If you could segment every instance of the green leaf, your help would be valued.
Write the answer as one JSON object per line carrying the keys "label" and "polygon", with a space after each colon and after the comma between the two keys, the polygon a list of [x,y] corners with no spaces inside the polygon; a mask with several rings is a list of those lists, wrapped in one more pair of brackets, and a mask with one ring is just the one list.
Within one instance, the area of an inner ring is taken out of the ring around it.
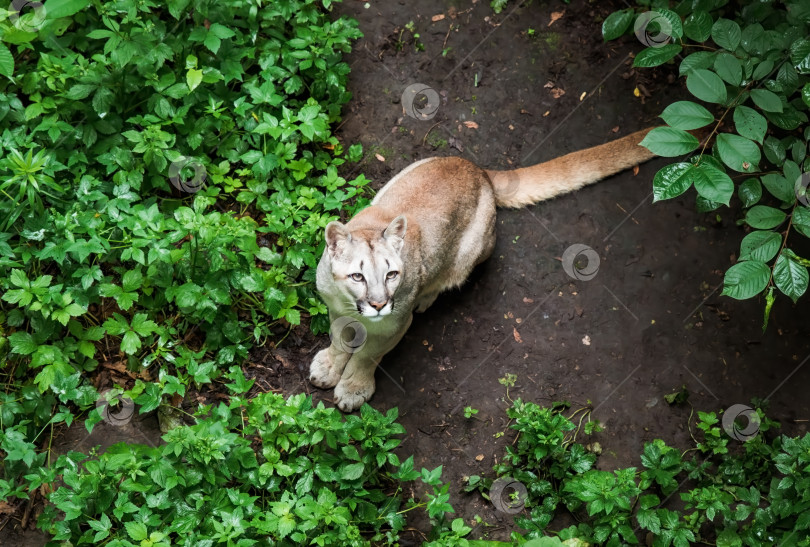
{"label": "green leaf", "polygon": [[679,67],[679,73],[681,76],[689,74],[699,69],[706,69],[712,67],[716,53],[703,51],[699,51],[689,55],[684,58]]}
{"label": "green leaf", "polygon": [[139,269],[126,271],[122,277],[122,286],[124,291],[129,292],[134,291],[141,287],[143,277]]}
{"label": "green leaf", "polygon": [[770,136],[766,138],[765,137],[763,149],[767,160],[778,167],[781,167],[785,161],[786,157],[786,151],[785,147],[780,140]]}
{"label": "green leaf", "polygon": [[733,170],[741,172],[753,172],[758,171],[761,158],[761,153],[759,148],[754,142],[741,136],[728,133],[717,134],[716,143],[717,150],[723,163]]}
{"label": "green leaf", "polygon": [[96,85],[79,84],[72,86],[66,94],[66,97],[72,100],[81,100],[87,98],[91,93],[97,89]]}
{"label": "green leaf", "polygon": [[704,107],[696,103],[689,101],[678,101],[671,104],[664,110],[660,116],[667,124],[676,129],[685,130],[697,129],[706,126],[714,121],[714,116]]}
{"label": "green leaf", "polygon": [[193,91],[202,81],[203,77],[202,70],[198,69],[188,69],[186,81],[190,91]]}
{"label": "green leaf", "polygon": [[801,96],[804,103],[809,107],[810,107],[810,83],[806,83],[808,84],[805,84],[801,91]]}
{"label": "green leaf", "polygon": [[135,332],[131,331],[127,331],[122,338],[120,345],[120,350],[129,355],[131,355],[138,351],[141,346],[141,341],[139,337]]}
{"label": "green leaf", "polygon": [[653,185],[653,190],[654,202],[662,200],[674,198],[682,194],[691,186],[693,181],[694,165],[690,163],[682,162],[668,165],[658,171],[654,178]]}
{"label": "green leaf", "polygon": [[662,156],[669,157],[679,156],[690,152],[696,149],[699,145],[698,139],[692,135],[682,130],[669,127],[657,127],[647,134],[640,144],[655,154]]}
{"label": "green leaf", "polygon": [[699,9],[689,15],[685,20],[683,24],[684,34],[690,39],[696,42],[704,42],[710,37],[712,28],[713,20],[707,11]]}
{"label": "green leaf", "polygon": [[99,88],[94,95],[92,101],[92,105],[95,112],[102,118],[106,116],[115,98],[115,96],[111,90],[107,88]]}
{"label": "green leaf", "polygon": [[753,109],[745,106],[737,106],[734,110],[733,118],[737,132],[741,135],[762,144],[767,130],[767,121],[763,116]]}
{"label": "green leaf", "polygon": [[661,65],[672,59],[682,51],[682,47],[678,44],[665,44],[667,45],[646,48],[637,54],[633,63],[633,67],[653,67]]}
{"label": "green leaf", "polygon": [[747,235],[743,239],[741,243],[739,261],[752,260],[762,262],[768,262],[776,256],[781,246],[781,235],[772,231],[754,231]]}
{"label": "green leaf", "polygon": [[724,279],[724,288],[722,294],[739,300],[748,299],[758,294],[764,290],[767,285],[770,278],[771,272],[770,268],[763,262],[751,261],[744,261],[734,265],[726,271]]}
{"label": "green leaf", "polygon": [[191,2],[191,0],[168,0],[168,6],[170,14],[176,19],[179,20],[183,16],[185,11],[187,7]]}
{"label": "green leaf", "polygon": [[768,112],[783,112],[783,107],[782,102],[778,95],[768,90],[762,89],[752,89],[750,94],[753,101],[761,110]]}
{"label": "green leaf", "polygon": [[32,335],[26,332],[19,331],[9,335],[9,341],[12,353],[24,355],[29,355],[35,352],[38,347]]}
{"label": "green leaf", "polygon": [[219,49],[221,44],[221,40],[214,34],[209,32],[204,39],[203,44],[211,51],[215,54],[217,53]]}
{"label": "green leaf", "polygon": [[790,131],[795,130],[808,121],[807,115],[805,113],[798,110],[791,105],[788,105],[781,113],[771,112],[766,112],[766,116],[771,123],[782,129]]}
{"label": "green leaf", "polygon": [[810,238],[810,209],[802,206],[796,206],[793,212],[792,219],[792,226],[800,233],[806,237]]}
{"label": "green leaf", "polygon": [[704,198],[712,202],[728,205],[734,192],[734,184],[731,178],[725,173],[704,162],[702,162],[695,167],[694,185],[697,192]]}
{"label": "green leaf", "polygon": [[745,221],[750,227],[761,229],[771,229],[776,227],[783,223],[786,218],[786,214],[782,211],[769,206],[757,205],[750,209],[746,214]]}
{"label": "green leaf", "polygon": [[721,47],[732,52],[735,50],[740,43],[741,37],[741,30],[738,24],[728,19],[720,18],[713,24],[711,31],[711,37],[716,44]]}
{"label": "green leaf", "polygon": [[701,100],[712,103],[724,103],[727,98],[727,93],[725,85],[723,81],[717,74],[706,69],[696,69],[687,76],[686,84],[689,91],[696,97]]}
{"label": "green leaf", "polygon": [[148,537],[147,528],[143,523],[130,521],[124,523],[125,527],[130,538],[135,541],[139,541],[144,540]]}
{"label": "green leaf", "polygon": [[602,32],[604,41],[613,40],[620,37],[625,34],[632,24],[635,18],[635,11],[631,8],[612,12],[604,21],[602,27]]}
{"label": "green leaf", "polygon": [[359,463],[349,464],[344,466],[341,471],[341,478],[345,480],[355,480],[361,477],[363,473],[365,465],[361,462],[357,462]]}
{"label": "green leaf", "polygon": [[738,535],[733,529],[727,528],[717,535],[716,543],[716,547],[742,547],[743,544],[742,541]]}
{"label": "green leaf", "polygon": [[729,53],[722,52],[717,55],[714,66],[715,71],[723,80],[732,85],[739,86],[742,80],[742,65],[738,59]]}
{"label": "green leaf", "polygon": [[667,35],[672,37],[676,41],[683,36],[683,29],[681,17],[674,11],[661,7],[656,7],[652,13],[655,16],[649,21],[654,25],[660,27],[660,31]]}
{"label": "green leaf", "polygon": [[90,0],[46,0],[43,5],[47,19],[56,19],[73,15],[84,9],[90,4]]}
{"label": "green leaf", "polygon": [[232,37],[237,34],[231,29],[219,23],[212,23],[208,31],[221,39],[227,39]]}
{"label": "green leaf", "polygon": [[0,43],[0,75],[2,75],[10,78],[13,74],[14,70],[14,60],[13,56],[8,48],[4,44]]}
{"label": "green leaf", "polygon": [[770,74],[774,67],[774,62],[770,60],[766,60],[759,63],[753,71],[752,78],[754,80],[760,80],[764,78]]}
{"label": "green leaf", "polygon": [[744,207],[750,207],[757,203],[761,199],[762,191],[759,180],[755,178],[748,178],[738,187],[738,196]]}
{"label": "green leaf", "polygon": [[762,184],[773,196],[782,201],[791,203],[795,201],[796,197],[794,190],[794,185],[789,182],[788,179],[777,174],[767,174],[762,176]]}
{"label": "green leaf", "polygon": [[798,39],[790,46],[790,55],[791,61],[796,70],[801,74],[810,74],[810,40],[806,38]]}
{"label": "green leaf", "polygon": [[797,261],[785,250],[779,257],[774,265],[773,274],[774,283],[779,290],[795,302],[801,296],[807,291],[809,277],[807,268]]}

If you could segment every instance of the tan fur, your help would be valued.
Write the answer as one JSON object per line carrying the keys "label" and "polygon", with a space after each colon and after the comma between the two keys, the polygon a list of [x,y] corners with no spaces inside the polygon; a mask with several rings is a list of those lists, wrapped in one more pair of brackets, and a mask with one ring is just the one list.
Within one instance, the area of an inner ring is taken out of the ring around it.
{"label": "tan fur", "polygon": [[398,343],[411,323],[413,311],[425,311],[442,291],[461,285],[475,266],[489,257],[495,245],[496,206],[521,207],[573,191],[654,157],[647,149],[637,146],[649,129],[609,143],[561,157],[539,165],[510,171],[489,171],[459,157],[432,158],[412,164],[385,185],[369,206],[344,225],[334,221],[326,227],[326,248],[317,269],[317,286],[329,309],[332,326],[330,346],[316,354],[310,369],[310,381],[323,389],[335,387],[335,401],[343,411],[352,411],[369,399],[375,390],[374,371],[381,358]]}

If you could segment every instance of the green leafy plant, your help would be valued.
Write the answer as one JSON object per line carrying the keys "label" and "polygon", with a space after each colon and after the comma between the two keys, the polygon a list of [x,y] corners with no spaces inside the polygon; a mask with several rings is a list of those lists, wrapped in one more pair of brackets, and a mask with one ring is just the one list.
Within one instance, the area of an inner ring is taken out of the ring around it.
{"label": "green leafy plant", "polygon": [[[394,543],[405,526],[405,512],[423,506],[433,518],[453,509],[447,503],[447,485],[440,484],[441,469],[414,471],[412,457],[402,462],[393,452],[404,430],[396,421],[396,409],[384,415],[365,405],[358,416],[343,416],[337,409],[316,405],[302,394],[285,400],[277,394],[264,394],[250,400],[235,396],[229,404],[201,407],[196,414],[196,425],[175,427],[163,436],[164,446],[118,444],[90,458],[75,451],[60,457],[53,468],[61,472],[64,484],[49,496],[51,503],[38,522],[41,528],[53,534],[54,540],[79,544],[88,542],[125,547],[136,545],[202,545],[207,544],[252,545],[269,539],[279,545],[366,545],[372,543]],[[441,495],[427,494],[425,502],[402,500],[402,485],[419,477]],[[29,458],[18,439],[6,437],[7,442],[17,442],[20,448],[13,453],[15,458]]]}
{"label": "green leafy plant", "polygon": [[[343,147],[331,131],[350,95],[345,89],[349,67],[341,58],[360,34],[355,21],[330,15],[331,1],[283,0],[276,2],[192,0],[91,2],[87,0],[49,1],[42,7],[0,13],[0,364],[3,400],[0,501],[27,491],[27,477],[46,472],[52,428],[82,415],[88,428],[101,419],[93,404],[98,396],[92,385],[102,346],[106,358],[123,360],[134,381],[118,388],[148,413],[170,397],[184,396],[189,385],[200,387],[222,377],[240,381],[232,370],[254,343],[280,342],[293,327],[303,324],[320,333],[327,329],[327,309],[314,293],[314,267],[323,248],[321,238],[324,225],[365,205],[367,179],[361,175],[347,181],[337,169],[361,158],[360,146]],[[26,423],[34,407],[38,418]]]}
{"label": "green leafy plant", "polygon": [[[497,476],[519,481],[527,488],[523,511],[515,517],[515,524],[529,532],[525,536],[513,531],[512,538],[518,545],[534,538],[544,538],[549,525],[559,510],[566,509],[581,523],[555,532],[559,539],[574,545],[584,542],[603,545],[639,544],[637,533],[650,532],[653,545],[685,547],[700,542],[731,546],[759,544],[764,536],[776,544],[802,544],[810,539],[810,520],[806,515],[810,500],[806,487],[810,482],[810,435],[798,438],[770,435],[770,431],[779,425],[767,418],[761,408],[755,408],[759,426],[757,433],[745,442],[734,441],[719,425],[720,421],[715,413],[698,412],[693,435],[695,447],[682,452],[659,439],[644,444],[640,469],[633,467],[611,471],[594,468],[601,447],[593,441],[584,446],[574,441],[578,431],[590,435],[584,423],[591,411],[583,407],[566,418],[562,413],[568,405],[560,404],[547,408],[517,399],[506,413],[514,422],[509,428],[518,432],[516,442],[507,447],[502,462],[493,467]],[[466,486],[467,491],[479,490],[486,498],[493,480],[473,475]],[[683,503],[683,510],[674,510],[663,506],[677,494]]]}
{"label": "green leafy plant", "polygon": [[[669,157],[691,154],[688,160],[668,165],[658,172],[653,180],[654,201],[675,198],[695,186],[698,211],[706,212],[730,205],[735,196],[745,212],[737,223],[748,227],[736,262],[725,273],[723,294],[741,300],[765,294],[764,330],[777,290],[795,302],[807,291],[810,261],[798,255],[790,246],[801,245],[795,238],[810,237],[810,204],[807,193],[810,165],[807,154],[810,128],[805,128],[810,107],[810,8],[805,2],[765,3],[746,1],[732,5],[720,0],[679,4],[671,11],[666,2],[653,2],[648,12],[638,14],[632,7],[612,13],[602,24],[606,41],[635,30],[649,46],[635,55],[634,67],[651,67],[677,60],[688,92],[710,108],[691,100],[674,102],[660,114],[666,125],[652,130],[641,144],[656,154]],[[707,138],[704,143],[688,131],[696,131]]]}

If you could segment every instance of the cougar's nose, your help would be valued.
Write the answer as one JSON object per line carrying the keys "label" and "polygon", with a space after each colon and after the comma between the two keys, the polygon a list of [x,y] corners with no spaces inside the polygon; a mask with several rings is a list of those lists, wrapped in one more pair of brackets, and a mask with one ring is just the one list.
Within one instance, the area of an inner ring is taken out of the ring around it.
{"label": "cougar's nose", "polygon": [[381,302],[383,303],[378,302],[370,301],[367,303],[377,311],[379,311],[388,303],[386,302]]}

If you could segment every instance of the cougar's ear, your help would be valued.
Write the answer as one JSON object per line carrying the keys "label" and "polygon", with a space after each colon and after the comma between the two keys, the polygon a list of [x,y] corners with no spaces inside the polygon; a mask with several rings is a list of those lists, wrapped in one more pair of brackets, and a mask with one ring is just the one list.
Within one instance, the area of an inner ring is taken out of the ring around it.
{"label": "cougar's ear", "polygon": [[325,236],[327,248],[331,256],[334,257],[347,243],[351,241],[351,235],[344,225],[337,221],[333,221],[328,224],[325,229]]}
{"label": "cougar's ear", "polygon": [[399,253],[404,245],[404,239],[407,228],[407,221],[405,215],[400,215],[391,221],[389,225],[383,233],[383,236],[392,246]]}

